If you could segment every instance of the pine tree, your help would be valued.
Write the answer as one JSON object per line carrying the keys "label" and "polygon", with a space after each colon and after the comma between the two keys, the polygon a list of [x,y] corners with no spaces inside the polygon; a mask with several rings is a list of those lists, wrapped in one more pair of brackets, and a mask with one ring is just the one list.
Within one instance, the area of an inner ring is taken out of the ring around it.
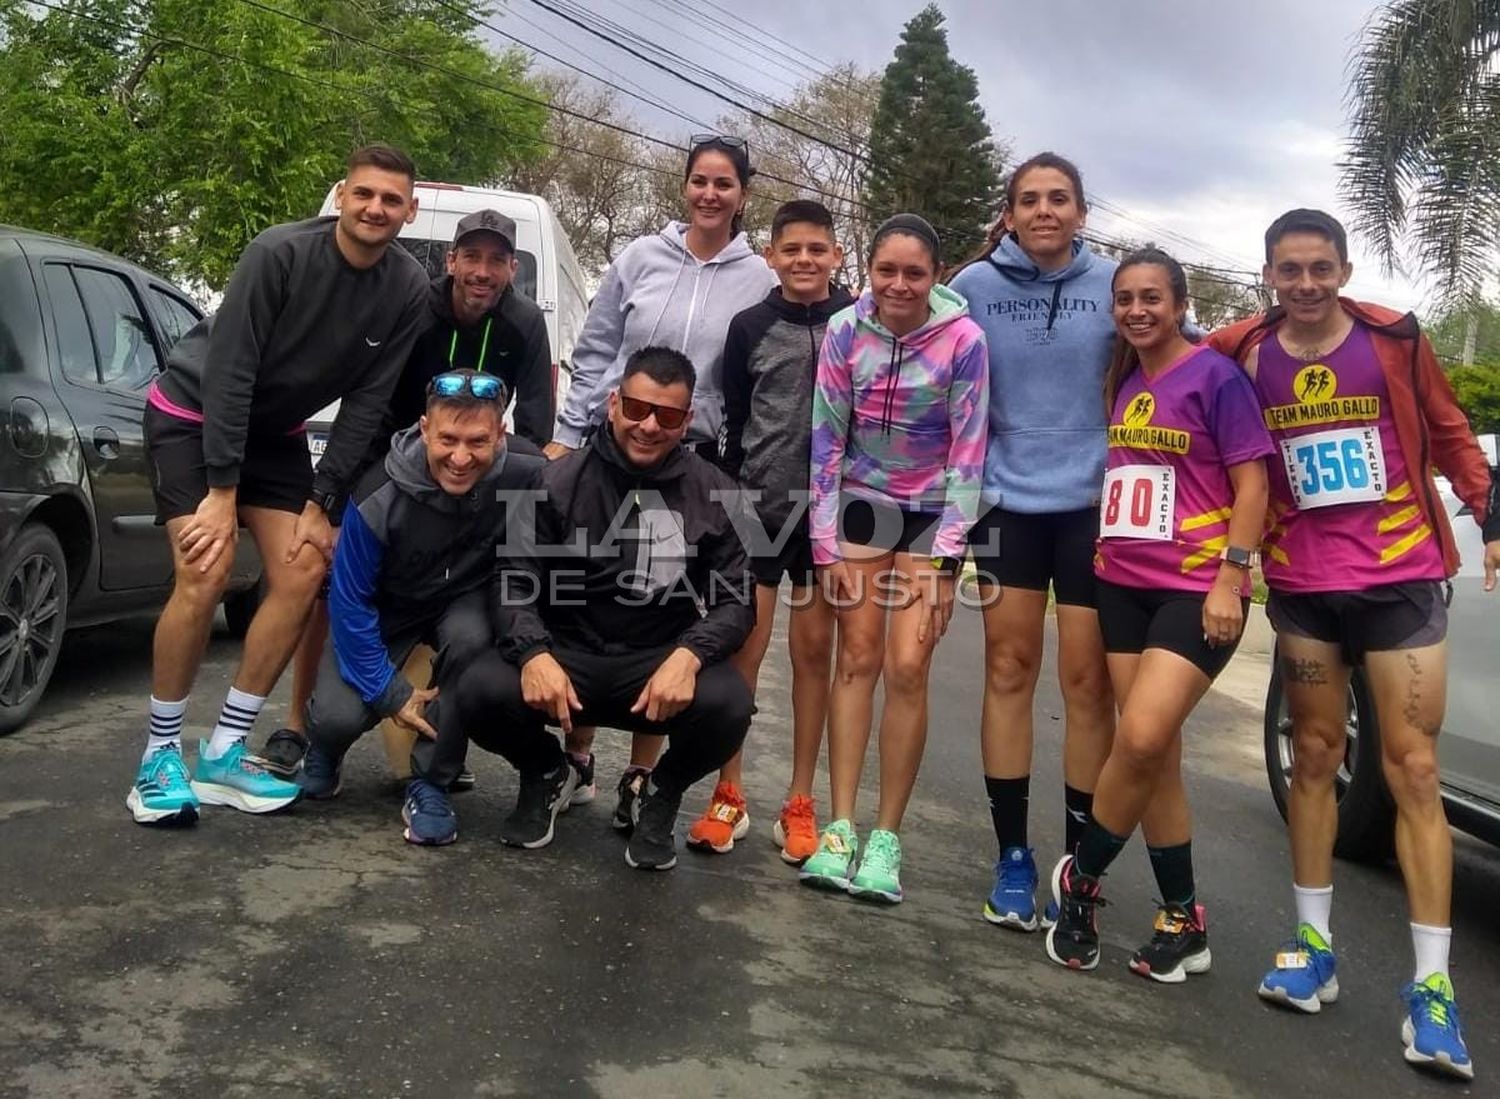
{"label": "pine tree", "polygon": [[978,246],[999,199],[1002,157],[977,99],[977,81],[973,70],[954,61],[949,51],[944,15],[931,3],[905,25],[902,40],[884,74],[869,143],[870,164],[865,188],[872,216],[878,220],[897,212],[915,212],[930,220],[942,238],[945,262],[956,261]]}

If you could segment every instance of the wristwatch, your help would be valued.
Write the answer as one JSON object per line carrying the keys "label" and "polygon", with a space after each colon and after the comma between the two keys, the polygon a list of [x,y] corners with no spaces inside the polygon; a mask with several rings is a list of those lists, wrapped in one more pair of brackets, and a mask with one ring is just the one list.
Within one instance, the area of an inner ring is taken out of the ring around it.
{"label": "wristwatch", "polygon": [[1221,558],[1224,562],[1234,567],[1247,571],[1259,563],[1259,555],[1258,551],[1230,546],[1223,551]]}
{"label": "wristwatch", "polygon": [[334,514],[339,500],[339,494],[331,491],[324,493],[313,492],[308,499],[323,510],[325,514],[331,518]]}

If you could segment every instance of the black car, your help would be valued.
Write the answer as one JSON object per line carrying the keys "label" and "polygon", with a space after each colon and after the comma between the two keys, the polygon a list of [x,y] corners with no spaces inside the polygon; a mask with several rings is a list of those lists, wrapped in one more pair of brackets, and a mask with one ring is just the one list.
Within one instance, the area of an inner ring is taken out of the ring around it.
{"label": "black car", "polygon": [[[40,699],[57,662],[65,630],[159,609],[170,593],[172,570],[169,546],[154,522],[154,506],[141,424],[148,385],[162,366],[166,350],[200,318],[202,312],[182,290],[129,262],[70,240],[0,225],[0,735],[20,727]],[[260,567],[249,539],[241,539],[226,609],[232,629],[242,631],[254,609]]]}

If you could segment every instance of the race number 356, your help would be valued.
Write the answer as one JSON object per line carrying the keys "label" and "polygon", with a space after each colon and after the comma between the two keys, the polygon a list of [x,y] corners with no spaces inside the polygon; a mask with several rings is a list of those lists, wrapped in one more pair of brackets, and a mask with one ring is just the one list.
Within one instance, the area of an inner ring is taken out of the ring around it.
{"label": "race number 356", "polygon": [[1170,466],[1150,465],[1130,465],[1109,470],[1106,475],[1101,507],[1100,536],[1107,538],[1138,538],[1158,540],[1172,540],[1175,515],[1175,472]]}

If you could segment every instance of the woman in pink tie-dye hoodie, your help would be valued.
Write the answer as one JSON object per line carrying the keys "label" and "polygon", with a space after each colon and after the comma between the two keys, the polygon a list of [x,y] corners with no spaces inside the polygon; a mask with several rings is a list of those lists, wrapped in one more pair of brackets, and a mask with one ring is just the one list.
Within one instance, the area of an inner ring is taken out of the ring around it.
{"label": "woman in pink tie-dye hoodie", "polygon": [[[926,740],[927,681],[932,653],[952,614],[956,578],[980,498],[987,429],[988,361],[986,342],[962,298],[936,282],[940,266],[938,237],[927,221],[905,213],[885,221],[875,234],[869,262],[870,290],[830,320],[818,364],[813,413],[810,533],[822,583],[838,614],[837,668],[829,703],[828,731],[832,821],[820,835],[819,849],[800,871],[803,882],[891,903],[901,901],[899,830]],[[876,821],[860,860],[854,826],[855,799],[873,718],[873,692],[883,673],[886,698],[880,726],[881,786]]]}

